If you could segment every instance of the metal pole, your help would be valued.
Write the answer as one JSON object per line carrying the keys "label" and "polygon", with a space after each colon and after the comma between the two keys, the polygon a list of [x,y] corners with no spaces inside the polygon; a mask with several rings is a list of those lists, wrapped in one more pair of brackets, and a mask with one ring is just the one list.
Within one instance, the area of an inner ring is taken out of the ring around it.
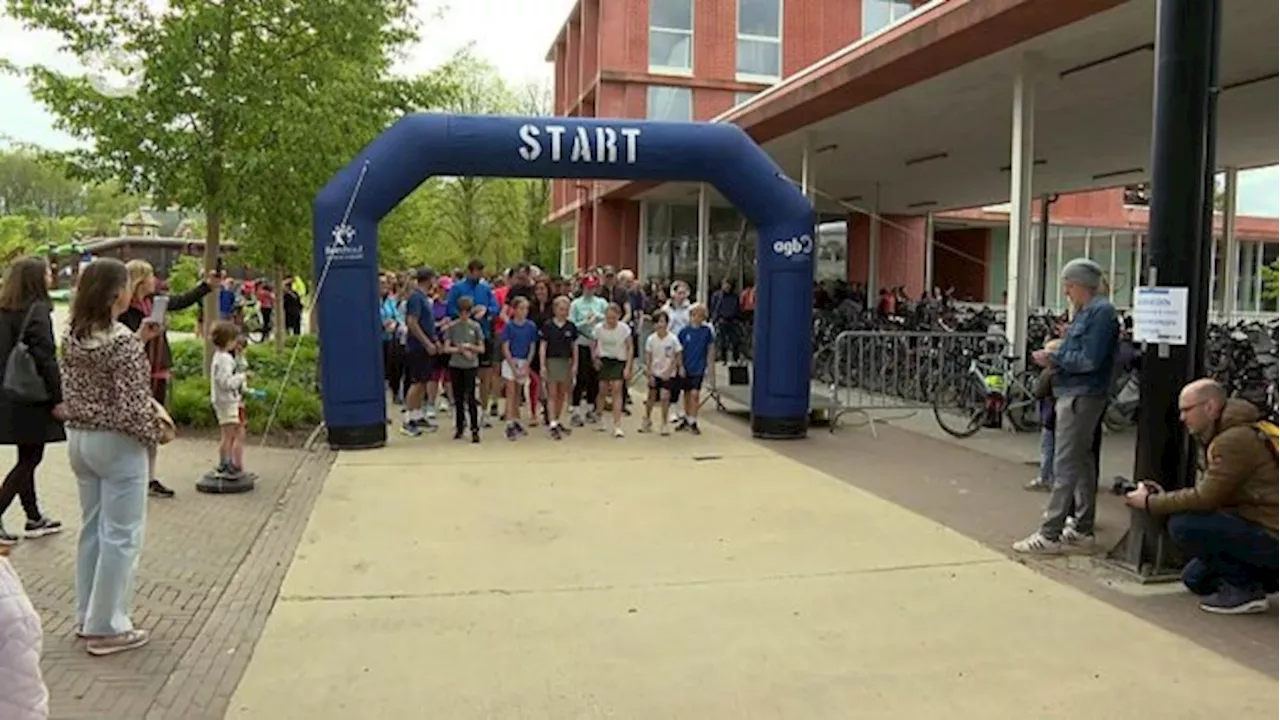
{"label": "metal pole", "polygon": [[[1216,0],[1210,4],[1210,24],[1206,74],[1208,87],[1204,102],[1204,147],[1201,169],[1203,188],[1201,203],[1201,232],[1194,250],[1195,267],[1189,294],[1189,341],[1188,374],[1192,380],[1206,375],[1205,355],[1205,342],[1208,329],[1208,320],[1212,307],[1212,293],[1213,261],[1216,176],[1217,112],[1220,79],[1219,64],[1220,51],[1221,3]],[[1194,484],[1194,468],[1188,463],[1188,478],[1186,486]]]}
{"label": "metal pole", "polygon": [[876,183],[872,205],[872,211],[868,219],[868,260],[866,293],[867,297],[867,305],[870,309],[878,299],[879,283],[880,232],[879,183]]}
{"label": "metal pole", "polygon": [[[1194,377],[1202,355],[1207,313],[1202,307],[1207,288],[1204,208],[1212,199],[1209,151],[1212,95],[1210,91],[1215,54],[1219,0],[1158,0],[1157,15],[1152,154],[1152,190],[1149,215],[1149,261],[1144,268],[1143,285],[1188,288],[1187,345],[1147,344],[1143,350],[1135,464],[1135,478],[1160,482],[1167,489],[1185,488],[1192,483],[1194,454],[1179,420],[1177,399],[1182,387]],[[1131,510],[1129,531],[1107,556],[1112,563],[1143,578],[1176,578],[1179,561],[1159,519],[1139,510]]]}
{"label": "metal pole", "polygon": [[706,183],[699,184],[698,207],[697,263],[696,292],[697,302],[704,305],[708,302],[709,295],[708,290],[708,249],[710,210],[710,195]]}
{"label": "metal pole", "polygon": [[924,291],[928,297],[932,298],[932,294],[934,285],[935,239],[935,215],[931,212],[926,215],[926,259]]}
{"label": "metal pole", "polygon": [[1048,293],[1047,282],[1048,278],[1049,234],[1051,227],[1050,211],[1052,203],[1056,200],[1056,196],[1044,193],[1041,197],[1038,247],[1040,251],[1036,257],[1039,261],[1039,266],[1033,274],[1036,280],[1036,293],[1034,297],[1038,306],[1045,308],[1048,304]]}

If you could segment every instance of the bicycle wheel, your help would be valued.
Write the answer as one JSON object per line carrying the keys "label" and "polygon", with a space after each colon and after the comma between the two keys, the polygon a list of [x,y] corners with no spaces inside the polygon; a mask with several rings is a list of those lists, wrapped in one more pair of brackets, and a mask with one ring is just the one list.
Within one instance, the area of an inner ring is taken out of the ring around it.
{"label": "bicycle wheel", "polygon": [[942,430],[957,438],[966,438],[976,434],[982,426],[983,415],[986,411],[986,389],[982,382],[970,375],[965,375],[940,382],[933,397],[933,408],[935,419]]}
{"label": "bicycle wheel", "polygon": [[1038,373],[1034,371],[1024,371],[1017,382],[1012,385],[1006,398],[1006,414],[1014,428],[1020,432],[1038,432],[1041,428],[1041,420],[1039,410],[1039,402],[1034,396],[1031,390],[1038,378]]}

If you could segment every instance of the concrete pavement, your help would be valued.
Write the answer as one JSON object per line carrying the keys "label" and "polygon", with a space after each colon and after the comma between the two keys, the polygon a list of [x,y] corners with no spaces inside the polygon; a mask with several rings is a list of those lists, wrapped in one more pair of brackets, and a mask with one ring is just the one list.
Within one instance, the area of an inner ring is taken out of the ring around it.
{"label": "concrete pavement", "polygon": [[597,718],[949,718],[1075,718],[1082,710],[1110,718],[1262,717],[1275,711],[1274,680],[1043,576],[940,525],[710,424],[701,438],[631,435],[619,441],[586,430],[559,444],[539,436],[508,444],[493,430],[479,447],[438,436],[393,442],[381,451],[340,454],[316,504],[272,614],[228,710],[228,718]]}

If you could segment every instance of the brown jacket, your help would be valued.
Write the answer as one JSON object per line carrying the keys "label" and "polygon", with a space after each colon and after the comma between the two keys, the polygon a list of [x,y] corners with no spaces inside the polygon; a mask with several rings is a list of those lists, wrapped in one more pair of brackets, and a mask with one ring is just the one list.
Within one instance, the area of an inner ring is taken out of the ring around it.
{"label": "brown jacket", "polygon": [[1262,417],[1260,411],[1248,401],[1233,399],[1227,401],[1213,437],[1207,442],[1206,465],[1194,487],[1164,492],[1149,496],[1148,511],[1162,515],[1192,511],[1221,511],[1231,513],[1262,526],[1277,535],[1280,488],[1277,457],[1272,454],[1268,439],[1252,425]]}

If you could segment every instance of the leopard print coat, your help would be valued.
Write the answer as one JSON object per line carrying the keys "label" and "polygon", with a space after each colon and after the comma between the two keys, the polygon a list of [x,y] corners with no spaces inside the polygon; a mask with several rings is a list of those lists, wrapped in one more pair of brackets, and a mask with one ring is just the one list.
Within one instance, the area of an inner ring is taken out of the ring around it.
{"label": "leopard print coat", "polygon": [[155,446],[160,442],[162,429],[152,401],[150,386],[150,366],[141,340],[124,325],[118,323],[109,331],[96,333],[80,340],[68,333],[64,336],[61,363],[64,405],[67,413],[66,427],[83,430],[113,431],[132,437],[147,446]]}

